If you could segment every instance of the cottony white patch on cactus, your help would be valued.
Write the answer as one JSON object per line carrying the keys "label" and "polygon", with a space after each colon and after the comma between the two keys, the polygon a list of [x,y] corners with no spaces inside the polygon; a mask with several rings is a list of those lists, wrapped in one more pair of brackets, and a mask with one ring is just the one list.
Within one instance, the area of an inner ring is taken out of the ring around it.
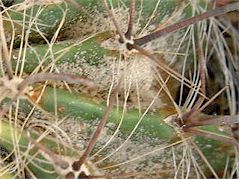
{"label": "cottony white patch on cactus", "polygon": [[[152,69],[154,65],[145,57],[135,50],[130,51],[126,48],[126,44],[119,43],[119,36],[115,34],[115,36],[102,42],[101,46],[108,49],[117,51],[123,56],[118,58],[106,55],[97,66],[91,65],[80,58],[75,63],[67,62],[55,65],[60,72],[69,72],[75,74],[84,75],[90,79],[94,79],[95,82],[100,85],[104,97],[106,97],[110,88],[112,83],[122,75],[124,76],[124,81],[119,92],[121,97],[124,97],[127,91],[132,91],[129,95],[129,103],[134,107],[139,107],[139,103],[141,100],[141,107],[146,108],[152,100],[156,94],[159,86],[155,87],[157,83],[156,77],[159,72]],[[182,69],[183,65],[178,57],[184,58],[185,53],[179,53],[179,42],[183,41],[182,36],[183,32],[179,32],[175,33],[156,41],[149,43],[146,47],[150,52],[157,53],[160,61],[168,63],[172,63],[178,60],[176,68],[178,71]],[[83,34],[87,36],[89,29],[95,33],[110,31],[116,31],[110,17],[97,12],[95,18],[90,22],[84,22],[80,21],[66,33],[66,34],[72,38],[80,38]],[[121,7],[113,9],[114,16],[118,17],[118,22],[122,31],[126,31],[128,18],[128,10]],[[142,35],[146,34],[152,31],[153,25],[151,27],[147,26],[143,30],[138,23],[134,23],[134,33],[141,31]],[[167,103],[162,101],[159,97],[152,108],[153,109],[165,106]],[[171,19],[176,21],[182,17],[178,16]],[[166,19],[171,18],[170,14],[164,18]],[[179,12],[183,12],[181,7]],[[80,56],[76,53],[76,57]],[[120,98],[120,100],[125,100]]]}

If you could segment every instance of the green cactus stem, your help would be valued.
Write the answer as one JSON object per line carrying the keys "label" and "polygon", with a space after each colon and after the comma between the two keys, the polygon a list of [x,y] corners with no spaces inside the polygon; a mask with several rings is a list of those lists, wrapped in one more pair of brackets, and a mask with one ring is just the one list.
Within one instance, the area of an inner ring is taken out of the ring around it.
{"label": "green cactus stem", "polygon": [[[101,13],[105,10],[103,6],[101,1],[89,0],[75,0],[75,2],[79,4],[84,10],[80,10],[68,1],[65,3],[61,2],[51,3],[41,3],[45,1],[40,1],[26,9],[26,11],[22,10],[16,11],[10,8],[4,15],[6,17],[4,23],[5,31],[10,38],[12,33],[13,27],[15,32],[15,46],[19,44],[20,42],[23,28],[21,23],[25,21],[25,30],[27,30],[28,26],[31,26],[28,40],[31,42],[39,43],[40,40],[43,40],[38,31],[40,31],[49,39],[51,38],[59,25],[63,18],[65,17],[62,30],[69,28],[73,24],[79,19],[84,22],[92,19],[91,13],[92,14],[97,11]],[[167,16],[172,14],[176,7],[179,7],[181,3],[177,0],[161,0],[156,10],[157,14],[158,15],[154,16],[159,18],[153,18],[151,22],[160,22]],[[138,12],[142,6],[142,15],[140,23],[143,26],[148,20],[155,8],[157,2],[154,0],[150,0],[148,1],[143,1],[143,5],[139,2],[136,3],[136,9]],[[111,2],[114,7],[116,7],[120,4],[118,0],[115,0]],[[23,1],[19,0],[15,1],[15,5],[20,5]],[[128,4],[130,0],[124,0],[123,3]],[[29,22],[36,18],[35,22],[32,24]],[[64,16],[64,11],[66,13]],[[13,22],[14,28],[12,25]],[[11,19],[11,21],[8,20]]]}
{"label": "green cactus stem", "polygon": [[[100,119],[106,107],[104,102],[98,102],[94,101],[90,98],[77,94],[72,94],[64,90],[60,89],[56,89],[56,101],[51,97],[54,97],[54,90],[48,87],[42,97],[40,104],[44,109],[50,112],[54,112],[54,102],[56,102],[59,115],[64,116],[70,116],[74,117],[79,120],[82,120],[86,122],[92,121],[98,119]],[[165,123],[164,119],[170,115],[176,113],[172,110],[166,109],[162,109],[155,112],[148,112],[141,120],[136,132],[149,137],[153,138],[157,138],[164,139],[169,142],[172,142],[174,138],[176,141],[177,134],[175,130],[167,124]],[[234,146],[219,141],[213,140],[210,138],[206,138],[199,136],[195,136],[194,140],[198,145],[210,163],[214,168],[218,172],[223,172],[225,163],[228,156],[232,156],[234,153]],[[130,133],[138,122],[141,116],[137,110],[132,109],[127,111],[124,115],[123,121],[120,128],[120,131],[127,135]],[[117,126],[120,122],[122,114],[122,108],[116,108],[112,110],[108,122],[112,122]],[[220,131],[218,127],[214,125],[209,125],[202,128],[204,130],[214,133],[222,135],[226,135],[226,132]],[[219,157],[216,159],[215,157]]]}
{"label": "green cactus stem", "polygon": [[[79,43],[67,42],[56,44],[53,45],[52,51],[53,55],[48,51],[49,47],[46,45],[39,45],[32,48],[28,48],[25,55],[24,60],[24,72],[28,73],[32,72],[44,59],[44,63],[42,63],[42,68],[47,66],[57,58],[56,64],[62,64],[66,62],[72,63],[76,63],[79,58],[84,62],[88,63],[91,65],[95,65],[99,64],[105,55],[114,55],[115,52],[102,47],[100,43],[107,39],[113,36],[113,32],[106,32],[100,33],[94,36]],[[20,51],[16,50],[13,53],[13,57],[17,56]],[[17,61],[13,58],[12,64],[16,68]]]}
{"label": "green cactus stem", "polygon": [[[0,143],[4,148],[10,152],[13,150],[14,146],[14,137],[12,136],[13,132],[16,136],[18,140],[17,141],[21,152],[26,152],[27,149],[30,142],[29,143],[29,138],[27,138],[27,132],[24,130],[22,133],[19,127],[14,127],[14,125],[10,125],[10,124],[2,120],[1,119],[0,126]],[[53,138],[43,138],[40,143],[44,145],[50,150],[55,153],[69,156],[74,157],[74,156],[78,157],[79,156],[77,152],[72,148],[68,146],[66,146],[56,142]],[[34,159],[32,161],[42,168],[53,172],[49,173],[45,172],[37,167],[32,163],[27,164],[28,167],[33,173],[37,178],[58,178],[59,175],[55,173],[54,169],[51,163],[45,162],[44,161],[40,162]],[[30,133],[31,138],[35,140],[40,136],[38,133],[29,131]],[[38,149],[34,147],[30,150],[29,154],[31,155],[35,155],[37,153]],[[35,157],[41,159],[47,161],[39,154]],[[1,177],[9,177],[9,176],[8,172]]]}

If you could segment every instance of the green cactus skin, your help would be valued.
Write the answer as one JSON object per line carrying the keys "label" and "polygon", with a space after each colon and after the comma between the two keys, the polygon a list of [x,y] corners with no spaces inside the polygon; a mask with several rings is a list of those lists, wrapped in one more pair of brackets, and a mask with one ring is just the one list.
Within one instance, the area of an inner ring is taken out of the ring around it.
{"label": "green cactus skin", "polygon": [[[14,26],[15,34],[16,38],[14,42],[16,47],[20,44],[22,29],[21,22],[25,21],[25,31],[30,24],[29,22],[30,18],[34,18],[37,17],[35,24],[37,23],[39,25],[31,25],[31,32],[30,30],[28,41],[35,43],[38,43],[43,40],[39,33],[36,31],[37,29],[35,26],[49,39],[51,39],[57,27],[58,27],[64,16],[64,11],[66,11],[66,14],[63,26],[62,31],[66,29],[73,24],[79,19],[86,21],[93,18],[91,15],[93,12],[97,11],[101,13],[104,11],[104,8],[101,1],[91,0],[75,0],[86,12],[79,10],[70,3],[60,3],[44,5],[34,5],[26,10],[26,12],[22,11],[17,12],[10,9],[3,15],[10,19],[14,22]],[[167,15],[171,14],[180,3],[178,0],[162,0],[156,10],[157,14],[156,15],[157,18],[153,18],[152,22],[156,23],[160,23],[163,18]],[[140,23],[142,27],[151,15],[155,8],[157,2],[154,0],[147,1],[143,1],[142,8],[142,15]],[[5,30],[9,37],[11,37],[12,31],[12,26],[10,21],[6,20],[4,23]],[[117,0],[112,1],[112,3],[115,8],[120,2]],[[140,10],[141,5],[138,1],[136,4],[136,11]],[[130,0],[124,0],[123,3],[128,4]],[[15,5],[22,2],[21,0],[15,2]],[[39,14],[39,9],[41,11]]]}
{"label": "green cactus skin", "polygon": [[[13,143],[14,144],[13,138],[11,134],[13,134],[10,132],[14,132],[16,136],[19,140],[18,139],[18,144],[20,148],[21,151],[24,152],[26,151],[29,144],[29,140],[26,134],[28,133],[24,130],[21,134],[21,132],[20,128],[14,126],[2,120],[0,123],[0,144],[10,152],[14,149]],[[62,154],[73,157],[78,155],[78,153],[73,149],[68,146],[62,145],[58,143],[51,138],[45,138],[40,142],[53,152],[57,153],[58,154]],[[38,168],[31,163],[28,164],[28,166],[34,174],[37,177],[43,179],[48,178],[52,179],[53,178],[58,178],[59,175],[54,172],[54,169],[51,163],[45,163],[43,162],[39,163],[39,161],[35,161],[39,166],[49,170],[49,171],[53,171],[53,173],[47,173]],[[31,132],[31,138],[36,140],[39,136],[39,134]],[[29,153],[33,155],[37,153],[37,148],[33,148]],[[46,158],[43,158],[39,153],[36,157],[41,159],[43,160]],[[5,173],[4,176],[5,178]]]}
{"label": "green cactus skin", "polygon": [[[56,101],[58,109],[62,109],[58,113],[63,116],[68,115],[84,121],[92,121],[98,119],[100,119],[106,107],[103,102],[98,102],[94,101],[87,97],[76,94],[72,94],[64,90],[58,89],[56,91],[57,98]],[[169,142],[176,138],[177,134],[175,130],[167,124],[165,123],[164,119],[170,115],[174,113],[174,112],[168,109],[162,109],[158,111],[153,113],[149,112],[142,120],[138,127],[136,132],[146,135],[152,138],[156,138],[163,139]],[[223,172],[227,157],[230,156],[234,157],[234,146],[226,144],[222,142],[203,137],[197,136],[193,139],[198,145],[210,163],[217,172]],[[125,115],[120,130],[122,132],[128,135],[137,123],[139,119],[139,114],[137,110],[128,110]],[[54,101],[52,97],[54,97],[54,92],[52,88],[47,88],[41,100],[40,105],[46,110],[50,112],[54,112]],[[119,124],[121,117],[122,110],[121,109],[113,109],[107,122],[111,122],[117,125]],[[213,125],[203,126],[202,129],[210,132],[222,135],[227,135],[222,131],[220,131],[218,127]],[[208,168],[206,168],[206,172],[209,172]],[[234,160],[230,158],[231,162]],[[212,157],[216,157],[217,155],[217,159]]]}

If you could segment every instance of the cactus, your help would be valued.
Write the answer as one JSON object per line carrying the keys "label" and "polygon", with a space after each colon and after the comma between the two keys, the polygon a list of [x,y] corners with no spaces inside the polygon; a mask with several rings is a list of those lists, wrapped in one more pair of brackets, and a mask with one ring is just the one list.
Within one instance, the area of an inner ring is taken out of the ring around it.
{"label": "cactus", "polygon": [[[26,4],[27,1],[17,0],[14,5],[7,9],[3,8],[0,21],[3,19],[4,32],[0,30],[0,37],[3,49],[1,55],[6,67],[7,73],[1,68],[2,77],[0,83],[1,92],[0,99],[10,98],[10,101],[4,101],[0,102],[3,107],[0,111],[0,145],[9,151],[16,153],[16,159],[20,155],[24,155],[24,160],[33,157],[31,162],[24,161],[24,169],[33,174],[25,174],[20,165],[16,172],[11,170],[7,173],[4,166],[0,171],[0,177],[18,177],[57,178],[61,176],[65,178],[86,177],[114,177],[115,168],[119,165],[115,162],[108,162],[113,169],[100,174],[89,156],[95,144],[93,136],[80,158],[79,150],[62,143],[58,143],[59,134],[45,137],[39,142],[34,142],[40,134],[32,129],[25,129],[28,120],[35,108],[26,101],[17,101],[16,108],[10,108],[17,98],[28,96],[32,103],[36,103],[38,108],[50,116],[56,118],[68,118],[82,123],[91,124],[100,119],[98,129],[104,118],[116,128],[119,124],[119,131],[130,139],[133,133],[151,139],[158,140],[168,147],[174,147],[180,143],[189,147],[188,151],[183,151],[182,159],[176,158],[171,167],[176,169],[175,177],[179,176],[179,168],[185,168],[183,160],[189,160],[183,153],[193,153],[201,167],[193,167],[197,170],[202,169],[201,176],[225,176],[233,177],[236,165],[236,141],[229,132],[219,128],[219,124],[223,123],[232,128],[236,128],[238,117],[235,106],[235,73],[228,73],[225,68],[235,68],[234,59],[227,45],[223,43],[224,48],[218,43],[212,45],[212,38],[216,34],[216,41],[223,37],[217,33],[214,20],[210,20],[209,25],[202,21],[209,17],[221,15],[236,10],[237,3],[233,3],[220,8],[214,9],[209,1],[201,0],[193,2],[173,0],[150,1],[116,0],[109,1],[81,0],[70,0],[63,2],[39,1],[35,4]],[[208,57],[210,53],[215,54],[220,60],[219,49],[225,49],[231,61],[230,65],[226,66],[223,60],[219,63],[229,89],[222,84],[223,89],[211,98],[206,90],[211,91],[205,76]],[[53,84],[54,88],[48,87],[41,93],[44,80],[60,80],[65,81],[65,85],[69,90],[78,91],[79,86],[66,85],[66,83],[84,82],[79,76],[84,75],[96,82],[98,86],[98,97],[74,93],[70,93],[62,88],[63,84]],[[225,89],[231,115],[209,116],[201,112]],[[109,104],[114,102],[105,100],[113,85],[118,80],[120,101],[124,101],[124,107],[115,106],[111,109]],[[85,33],[79,35],[78,40],[68,39],[68,30],[77,26],[76,22],[87,27]],[[20,116],[19,112],[29,116],[22,124],[19,120]],[[185,87],[190,89],[187,98],[182,97]],[[61,167],[65,162],[71,163],[67,170]],[[93,171],[81,171],[85,166]],[[132,101],[133,107],[128,108],[128,101]],[[15,123],[10,123],[14,113]],[[62,158],[60,165],[56,157]],[[183,175],[189,177],[188,170]],[[141,144],[140,138],[134,139]],[[9,123],[3,116],[9,117]],[[141,107],[140,103],[149,105]],[[99,168],[109,169],[103,165]],[[114,73],[108,72],[111,67]],[[14,29],[15,37],[11,36]],[[49,71],[56,71],[53,73],[45,73]],[[28,149],[31,144],[35,147]],[[205,13],[201,11],[211,9]],[[174,31],[178,33],[168,35]],[[15,49],[8,50],[8,46]],[[36,87],[33,83],[40,83]],[[175,153],[182,153],[178,149]],[[129,7],[127,12],[124,6]],[[56,39],[65,41],[56,42]],[[12,58],[11,64],[7,61]],[[227,169],[232,169],[231,174]],[[194,28],[189,26],[195,24]],[[105,64],[109,66],[104,69]]]}
{"label": "cactus", "polygon": [[[25,152],[27,153],[22,155],[28,157],[24,162],[34,175],[36,177],[41,179],[50,178],[50,179],[55,178],[59,178],[59,174],[55,172],[54,164],[48,163],[49,159],[45,157],[42,153],[38,152],[42,150],[37,145],[30,148],[30,145],[35,145],[29,139],[36,140],[42,135],[36,132],[32,132],[25,130],[21,131],[20,127],[14,127],[14,125],[2,121],[0,124],[0,144],[10,152],[14,150],[14,145],[17,141],[21,152]],[[77,150],[70,146],[65,144],[61,144],[60,142],[56,142],[53,138],[49,137],[45,137],[41,140],[41,144],[42,144],[51,151],[58,155],[62,155],[66,157],[77,158],[80,154]],[[0,175],[4,178],[8,178],[13,177],[13,174],[6,173],[2,174]],[[86,164],[91,168],[96,168],[91,166],[91,162]],[[35,157],[32,159],[31,161],[31,157]],[[16,156],[15,158],[20,158]],[[25,157],[20,157],[23,159]],[[14,135],[16,138],[15,140]]]}
{"label": "cactus", "polygon": [[[76,95],[63,90],[56,90],[56,95],[57,99],[56,102],[59,115],[64,116],[72,116],[80,120],[87,121],[92,121],[101,117],[105,108],[103,102],[98,102],[94,101],[87,97],[76,94]],[[163,120],[175,112],[168,109],[164,108],[154,113],[150,113],[145,115],[141,121],[136,132],[142,135],[146,135],[152,138],[158,138],[162,140],[166,140],[170,142],[177,136],[177,132]],[[200,136],[196,136],[195,141],[200,146],[202,151],[205,155],[216,171],[223,171],[227,155],[234,154],[234,149],[232,145],[226,145],[225,142],[221,142],[214,140],[208,139]],[[120,130],[125,134],[129,134],[139,121],[139,114],[138,109],[134,110],[133,109],[126,112],[124,116],[122,124]],[[54,92],[52,88],[47,88],[39,103],[44,109],[50,112],[54,112],[54,102],[51,98],[54,96]],[[109,117],[108,121],[118,125],[120,122],[122,114],[122,109],[113,109]],[[221,131],[217,126],[211,125],[202,127],[202,129],[212,133],[223,135],[227,135],[226,133]],[[218,159],[212,158],[216,156],[217,153]],[[225,148],[224,153],[222,152],[222,148]],[[200,115],[202,119],[205,115]],[[36,97],[35,95],[32,96]]]}
{"label": "cactus", "polygon": [[[20,44],[22,31],[23,28],[21,24],[25,22],[25,29],[29,37],[28,41],[36,43],[40,41],[44,42],[39,32],[43,33],[47,39],[51,39],[55,32],[56,28],[58,28],[62,20],[64,20],[62,31],[70,26],[80,18],[83,22],[94,18],[88,15],[91,11],[96,11],[102,12],[104,9],[101,2],[96,1],[92,0],[80,0],[74,1],[81,6],[81,9],[68,1],[66,3],[59,1],[54,2],[47,3],[49,2],[40,1],[36,5],[31,3],[31,2],[24,4],[24,1],[20,0],[21,1],[16,1],[12,4],[18,8],[14,9],[10,9],[5,13],[6,19],[10,19],[11,21],[8,20],[4,21],[4,24],[6,31],[7,36],[10,37],[14,28],[16,38],[14,43],[16,47]],[[172,13],[178,2],[175,0],[162,1],[158,7],[157,12],[160,12],[158,20],[161,20],[164,16]],[[155,5],[154,1],[143,1],[143,16],[141,20],[141,25],[147,22],[147,18],[154,9]],[[115,0],[112,2],[114,7],[117,5],[119,1]],[[35,22],[33,22],[35,18],[37,18]],[[38,24],[36,29],[35,24]],[[125,3],[129,1],[124,1]],[[23,11],[26,10],[26,12]]]}

